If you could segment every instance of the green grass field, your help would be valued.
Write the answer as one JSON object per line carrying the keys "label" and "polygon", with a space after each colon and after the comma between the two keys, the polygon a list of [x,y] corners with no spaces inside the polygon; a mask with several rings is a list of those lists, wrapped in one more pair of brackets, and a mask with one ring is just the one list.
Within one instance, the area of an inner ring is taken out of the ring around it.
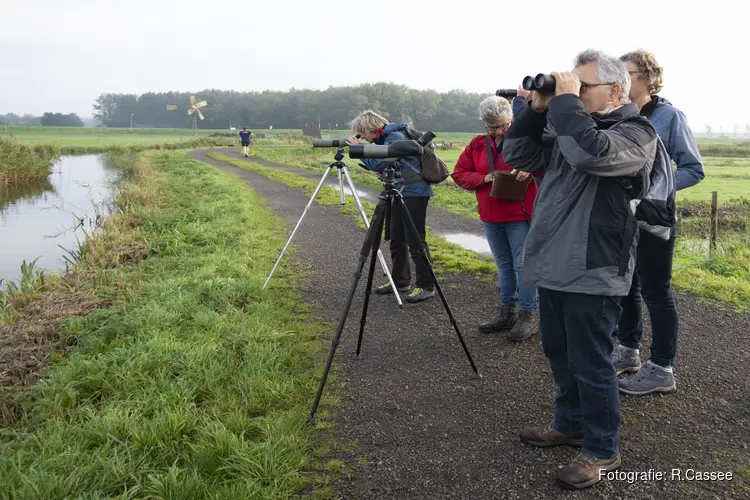
{"label": "green grass field", "polygon": [[[140,155],[133,180],[118,189],[118,204],[126,209],[109,219],[101,236],[87,246],[75,270],[81,281],[56,285],[55,279],[12,300],[21,306],[54,291],[60,299],[72,289],[111,301],[111,306],[65,322],[60,329],[61,342],[76,347],[68,357],[56,359],[53,368],[38,383],[17,394],[16,422],[0,430],[0,498],[289,498],[307,482],[306,472],[315,467],[316,434],[328,428],[324,418],[334,396],[325,395],[317,429],[305,423],[321,371],[314,357],[324,345],[318,339],[323,327],[295,292],[295,274],[282,267],[272,289],[260,292],[269,266],[283,244],[282,222],[265,206],[265,202],[240,180],[175,152]],[[135,245],[145,248],[147,257],[137,265],[108,266],[113,254]]]}

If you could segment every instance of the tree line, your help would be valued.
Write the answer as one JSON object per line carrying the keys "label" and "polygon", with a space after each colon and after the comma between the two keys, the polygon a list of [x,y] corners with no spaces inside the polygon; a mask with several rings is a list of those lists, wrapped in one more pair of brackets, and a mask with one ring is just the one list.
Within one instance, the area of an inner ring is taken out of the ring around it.
{"label": "tree line", "polygon": [[[9,113],[4,115],[0,114],[0,127],[7,125],[8,127],[21,126],[39,126],[62,127],[83,127],[87,125],[77,114],[73,113],[66,114],[58,113],[46,112],[41,116],[37,116],[30,114],[26,114],[22,116],[13,113]],[[88,126],[93,126],[94,124],[92,120],[89,120]]]}
{"label": "tree line", "polygon": [[139,95],[106,93],[99,96],[94,105],[94,117],[107,127],[129,127],[132,119],[135,126],[145,128],[183,128],[192,126],[192,118],[187,113],[191,106],[190,96],[194,94],[196,102],[207,101],[207,107],[200,108],[205,120],[199,120],[198,127],[204,129],[224,129],[246,126],[252,129],[302,129],[310,121],[320,125],[321,129],[346,129],[351,119],[364,109],[372,109],[395,121],[408,122],[417,129],[450,132],[483,132],[477,109],[479,102],[488,95],[457,90],[441,93],[431,90],[418,90],[389,82],[343,87],[331,87],[325,90],[304,90],[243,92],[209,89],[194,93],[182,92],[151,92]]}

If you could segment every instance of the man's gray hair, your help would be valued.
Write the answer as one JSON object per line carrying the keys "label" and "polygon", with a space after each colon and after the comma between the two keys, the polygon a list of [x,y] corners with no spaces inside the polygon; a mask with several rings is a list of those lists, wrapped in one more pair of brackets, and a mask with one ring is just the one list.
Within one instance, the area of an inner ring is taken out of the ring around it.
{"label": "man's gray hair", "polygon": [[628,101],[631,84],[631,80],[624,62],[618,58],[607,55],[598,50],[591,49],[587,49],[578,54],[574,61],[574,66],[579,66],[594,62],[598,67],[599,79],[603,82],[620,84],[621,90],[620,101]]}
{"label": "man's gray hair", "polygon": [[512,108],[510,103],[505,98],[493,95],[486,98],[480,102],[478,108],[480,119],[485,122],[494,122],[500,119],[507,118],[512,118]]}

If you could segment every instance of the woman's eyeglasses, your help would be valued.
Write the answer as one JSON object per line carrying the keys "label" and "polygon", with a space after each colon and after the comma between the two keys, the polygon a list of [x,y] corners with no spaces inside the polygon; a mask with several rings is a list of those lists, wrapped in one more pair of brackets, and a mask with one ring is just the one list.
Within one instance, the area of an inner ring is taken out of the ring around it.
{"label": "woman's eyeglasses", "polygon": [[489,131],[495,131],[499,129],[502,130],[506,130],[509,128],[510,124],[511,123],[507,123],[502,125],[489,126],[485,124],[485,129]]}

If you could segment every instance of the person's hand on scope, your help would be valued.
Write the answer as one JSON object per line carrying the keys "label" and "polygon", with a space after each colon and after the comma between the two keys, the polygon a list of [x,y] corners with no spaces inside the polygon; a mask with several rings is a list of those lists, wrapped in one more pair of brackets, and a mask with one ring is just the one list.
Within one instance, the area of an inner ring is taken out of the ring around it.
{"label": "person's hand on scope", "polygon": [[573,94],[576,96],[580,96],[581,83],[578,76],[574,73],[570,72],[562,72],[564,73],[553,72],[552,75],[555,79],[556,84],[555,95],[569,94]]}
{"label": "person's hand on scope", "polygon": [[360,143],[359,142],[356,136],[352,136],[347,139],[347,143],[351,145],[355,145]]}

